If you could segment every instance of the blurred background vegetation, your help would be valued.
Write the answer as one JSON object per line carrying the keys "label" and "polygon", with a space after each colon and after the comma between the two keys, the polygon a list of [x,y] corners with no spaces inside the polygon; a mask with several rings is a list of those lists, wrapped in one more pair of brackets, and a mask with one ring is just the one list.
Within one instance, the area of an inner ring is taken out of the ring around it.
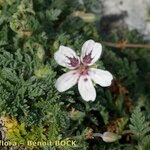
{"label": "blurred background vegetation", "polygon": [[[149,44],[143,40],[143,36],[135,30],[131,31],[123,27],[121,28],[109,26],[113,21],[112,17],[101,17],[101,5],[100,1],[94,0],[5,0],[0,0],[0,108],[1,120],[0,124],[1,134],[1,139],[8,141],[15,141],[23,144],[13,147],[6,147],[2,146],[1,149],[14,149],[23,150],[27,149],[44,150],[128,150],[149,150],[150,144],[150,128],[149,124],[150,116],[150,105],[149,101],[150,97],[150,48],[134,48],[126,47],[126,43],[141,44]],[[82,45],[87,39],[92,39],[103,44],[103,54],[97,65],[101,68],[109,70],[115,77],[111,87],[107,88],[102,88],[96,85],[97,95],[97,99],[93,102],[86,102],[81,99],[76,86],[64,93],[58,93],[54,86],[55,81],[65,70],[57,65],[54,60],[53,55],[60,45],[65,45],[71,47],[79,52]],[[26,144],[27,140],[37,141],[56,140],[64,140],[67,139],[77,140],[77,147],[42,146],[38,146],[28,147]],[[108,131],[121,136],[121,138],[112,143],[104,142],[100,137],[93,137],[93,133],[102,133]],[[120,44],[119,47],[109,46],[106,42]]]}

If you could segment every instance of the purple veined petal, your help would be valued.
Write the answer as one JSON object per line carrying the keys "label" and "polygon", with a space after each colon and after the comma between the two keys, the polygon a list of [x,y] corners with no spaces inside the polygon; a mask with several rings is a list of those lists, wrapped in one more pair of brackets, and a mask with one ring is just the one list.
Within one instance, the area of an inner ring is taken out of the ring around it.
{"label": "purple veined petal", "polygon": [[89,72],[89,75],[93,81],[103,87],[106,87],[111,85],[113,78],[112,74],[108,71],[103,70],[94,68],[90,68],[88,74]]}
{"label": "purple veined petal", "polygon": [[66,67],[70,69],[74,69],[78,67],[79,67],[80,63],[80,59],[79,58],[76,54],[75,51],[68,47],[64,46],[60,46],[58,51],[56,53],[55,51],[54,58],[58,64],[64,67]]}
{"label": "purple veined petal", "polygon": [[63,92],[67,90],[76,84],[79,78],[79,73],[75,70],[71,71],[70,71],[60,76],[57,80],[55,84],[56,89],[60,92]]}
{"label": "purple veined petal", "polygon": [[88,66],[92,65],[100,58],[102,51],[102,45],[99,43],[93,41],[93,40],[89,40],[85,42],[82,47],[81,58],[81,60],[83,64]]}
{"label": "purple veined petal", "polygon": [[87,75],[81,75],[78,82],[78,89],[80,94],[83,99],[83,100],[88,101],[94,101],[96,98],[96,92],[93,84],[89,76]]}

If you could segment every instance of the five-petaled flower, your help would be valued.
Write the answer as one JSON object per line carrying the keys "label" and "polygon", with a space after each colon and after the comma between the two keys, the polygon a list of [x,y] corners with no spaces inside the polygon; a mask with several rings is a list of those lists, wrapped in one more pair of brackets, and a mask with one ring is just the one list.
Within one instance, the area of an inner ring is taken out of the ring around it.
{"label": "five-petaled flower", "polygon": [[60,46],[58,51],[54,54],[54,57],[57,63],[62,66],[70,69],[70,71],[66,73],[65,73],[57,79],[55,86],[59,92],[63,92],[67,90],[73,86],[77,83],[78,83],[78,89],[81,96],[85,101],[94,101],[96,98],[96,92],[92,81],[93,81],[103,87],[111,86],[111,82],[113,78],[112,74],[109,72],[104,70],[93,68],[90,67],[100,58],[102,51],[102,47],[100,43],[95,42],[92,40],[88,40],[83,44],[80,58],[76,55],[75,51],[68,47],[64,46]]}

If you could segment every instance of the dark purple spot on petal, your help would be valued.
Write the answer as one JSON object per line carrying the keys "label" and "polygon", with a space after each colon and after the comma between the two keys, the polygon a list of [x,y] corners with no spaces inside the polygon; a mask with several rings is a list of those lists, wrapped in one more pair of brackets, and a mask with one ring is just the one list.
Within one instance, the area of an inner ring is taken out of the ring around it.
{"label": "dark purple spot on petal", "polygon": [[85,55],[83,58],[83,63],[88,64],[90,64],[93,58],[91,57],[92,53],[92,50],[90,53]]}
{"label": "dark purple spot on petal", "polygon": [[86,78],[83,80],[86,82],[89,80]]}
{"label": "dark purple spot on petal", "polygon": [[79,60],[77,58],[73,57],[73,58],[66,56],[70,61],[69,65],[71,65],[73,67],[77,67],[79,64]]}

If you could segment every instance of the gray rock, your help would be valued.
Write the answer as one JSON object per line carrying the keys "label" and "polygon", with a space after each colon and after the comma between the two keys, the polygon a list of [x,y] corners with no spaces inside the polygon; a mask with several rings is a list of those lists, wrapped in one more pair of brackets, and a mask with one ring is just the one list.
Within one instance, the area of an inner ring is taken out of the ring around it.
{"label": "gray rock", "polygon": [[150,0],[101,0],[102,6],[102,16],[108,16],[126,14],[122,19],[125,25],[127,25],[130,31],[131,30],[135,29],[137,30],[142,34],[144,35],[145,39],[146,39],[150,40],[150,21],[147,20],[150,20],[150,13],[149,15],[150,7]]}

